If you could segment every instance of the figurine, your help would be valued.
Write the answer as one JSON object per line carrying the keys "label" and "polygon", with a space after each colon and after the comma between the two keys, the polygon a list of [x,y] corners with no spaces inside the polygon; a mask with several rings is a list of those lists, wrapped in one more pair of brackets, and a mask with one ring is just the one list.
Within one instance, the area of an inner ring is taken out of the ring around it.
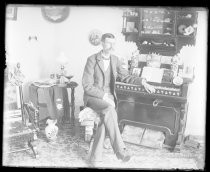
{"label": "figurine", "polygon": [[25,77],[22,73],[20,69],[20,63],[16,63],[18,64],[13,68],[11,70],[8,75],[9,79],[8,77],[10,83],[13,85],[20,86],[22,84]]}

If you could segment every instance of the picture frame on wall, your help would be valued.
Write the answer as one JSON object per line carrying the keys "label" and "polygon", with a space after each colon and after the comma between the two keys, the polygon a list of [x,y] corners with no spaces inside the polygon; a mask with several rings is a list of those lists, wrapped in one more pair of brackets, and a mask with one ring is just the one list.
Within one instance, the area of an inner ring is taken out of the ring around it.
{"label": "picture frame on wall", "polygon": [[47,21],[55,23],[59,23],[62,22],[68,18],[70,12],[70,8],[67,6],[43,6],[42,8],[41,6],[41,11],[42,15]]}
{"label": "picture frame on wall", "polygon": [[7,6],[6,11],[6,18],[10,20],[17,20],[17,7],[15,6]]}

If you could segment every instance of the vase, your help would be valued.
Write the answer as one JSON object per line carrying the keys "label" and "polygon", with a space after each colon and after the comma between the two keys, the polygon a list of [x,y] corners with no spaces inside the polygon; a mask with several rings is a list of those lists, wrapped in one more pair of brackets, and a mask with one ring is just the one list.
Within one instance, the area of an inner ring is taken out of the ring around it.
{"label": "vase", "polygon": [[45,133],[48,140],[49,139],[51,141],[55,140],[57,138],[58,128],[55,124],[57,123],[57,120],[54,120],[48,119],[46,122],[47,125],[45,129]]}

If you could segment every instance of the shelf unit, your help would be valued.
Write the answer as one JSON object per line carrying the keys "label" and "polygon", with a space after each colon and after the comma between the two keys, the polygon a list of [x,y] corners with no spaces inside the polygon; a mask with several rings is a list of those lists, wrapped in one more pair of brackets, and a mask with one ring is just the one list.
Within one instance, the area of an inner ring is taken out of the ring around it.
{"label": "shelf unit", "polygon": [[197,12],[192,10],[179,9],[159,8],[133,8],[128,12],[124,12],[123,17],[123,27],[122,32],[125,36],[126,41],[132,41],[136,42],[139,49],[141,53],[146,54],[155,52],[166,56],[172,56],[176,54],[180,49],[183,45],[190,44],[195,44],[196,30],[197,16]]}
{"label": "shelf unit", "polygon": [[139,30],[139,9],[133,8],[131,8],[130,11],[125,11],[123,15],[123,26],[122,33],[128,36],[132,34],[136,36],[138,36]]}

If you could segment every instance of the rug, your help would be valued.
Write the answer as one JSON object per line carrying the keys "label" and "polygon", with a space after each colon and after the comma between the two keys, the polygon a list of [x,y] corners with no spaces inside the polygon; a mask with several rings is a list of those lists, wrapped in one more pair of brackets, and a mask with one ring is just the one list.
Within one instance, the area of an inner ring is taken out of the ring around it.
{"label": "rug", "polygon": [[[35,159],[31,150],[24,151],[10,154],[3,154],[3,165],[6,166],[30,167],[59,168],[93,168],[86,160],[89,148],[89,143],[84,141],[84,133],[85,129],[77,123],[74,127],[69,124],[65,124],[62,129],[59,130],[57,140],[49,142],[45,136],[44,131],[40,131],[38,139],[36,142],[39,158]],[[164,148],[160,149],[153,149],[126,143],[127,148],[132,156],[131,161],[124,163],[117,159],[112,150],[110,143],[109,142],[108,148],[104,150],[103,158],[103,162],[95,168],[120,168],[127,169],[125,168],[146,169],[203,169],[204,165],[204,145],[198,150],[181,149],[181,152],[171,152]]]}

